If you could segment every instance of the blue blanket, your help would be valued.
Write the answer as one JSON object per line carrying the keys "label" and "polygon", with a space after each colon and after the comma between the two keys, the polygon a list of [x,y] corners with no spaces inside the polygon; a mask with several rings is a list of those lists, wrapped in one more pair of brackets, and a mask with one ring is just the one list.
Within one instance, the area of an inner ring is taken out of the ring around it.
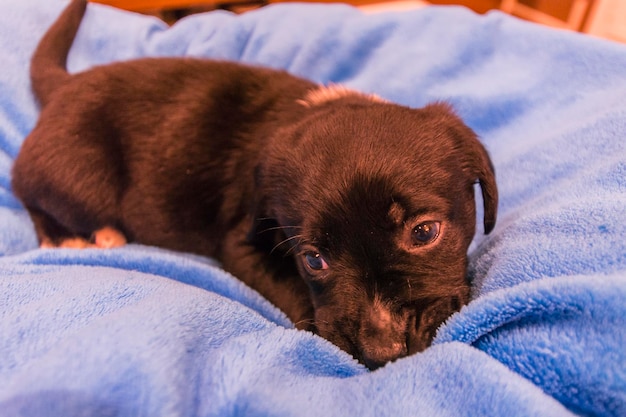
{"label": "blue blanket", "polygon": [[510,416],[626,415],[626,49],[624,45],[532,25],[495,12],[481,17],[463,8],[430,7],[410,12],[368,15],[344,5],[281,4],[238,16],[223,11],[189,17],[169,28],[156,19],[91,4],[69,59],[70,71],[141,56],[191,56],[214,57],[282,68],[321,83],[337,82],[414,108],[435,100],[448,100],[482,139],[495,164],[501,196],[500,215],[495,231],[486,237],[479,231],[470,249],[471,303],[440,327],[433,347],[371,373],[329,342],[295,328],[281,312],[209,259],[138,245],[111,250],[38,250],[32,223],[10,190],[10,168],[23,140],[36,121],[38,109],[29,88],[28,60],[39,38],[66,4],[57,0],[0,0],[0,267],[0,416],[15,416]]}

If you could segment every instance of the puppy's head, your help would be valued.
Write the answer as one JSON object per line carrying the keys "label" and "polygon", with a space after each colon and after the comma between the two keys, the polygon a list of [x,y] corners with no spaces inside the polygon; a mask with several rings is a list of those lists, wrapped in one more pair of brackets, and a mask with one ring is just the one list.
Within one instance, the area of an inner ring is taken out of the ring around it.
{"label": "puppy's head", "polygon": [[348,352],[372,369],[397,358],[423,350],[430,344],[439,325],[468,300],[469,286],[466,278],[467,250],[475,232],[474,184],[481,183],[484,204],[484,231],[488,234],[496,222],[497,193],[492,165],[486,152],[473,133],[445,104],[435,104],[417,110],[377,101],[372,97],[343,94],[304,102],[310,112],[297,124],[281,131],[268,149],[258,173],[259,199],[257,218],[273,218],[282,228],[285,253],[293,256],[301,276],[308,286],[315,311],[314,323],[318,333]]}

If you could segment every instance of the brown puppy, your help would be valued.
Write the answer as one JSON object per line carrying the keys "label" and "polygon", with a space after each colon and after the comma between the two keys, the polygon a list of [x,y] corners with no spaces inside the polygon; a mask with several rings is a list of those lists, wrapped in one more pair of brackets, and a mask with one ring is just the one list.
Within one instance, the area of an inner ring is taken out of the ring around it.
{"label": "brown puppy", "polygon": [[484,230],[490,232],[496,220],[497,192],[491,161],[471,130],[442,103],[414,110],[337,87],[324,88],[280,71],[198,59],[144,59],[104,66],[70,76],[64,62],[85,10],[85,0],[74,0],[43,38],[33,57],[31,72],[34,90],[43,107],[39,121],[24,143],[13,170],[13,189],[33,218],[42,246],[88,246],[111,247],[131,241],[219,258],[224,267],[277,305],[301,328],[314,330],[372,368],[428,347],[438,326],[467,301],[466,252],[475,232],[474,183],[481,183],[484,205]]}

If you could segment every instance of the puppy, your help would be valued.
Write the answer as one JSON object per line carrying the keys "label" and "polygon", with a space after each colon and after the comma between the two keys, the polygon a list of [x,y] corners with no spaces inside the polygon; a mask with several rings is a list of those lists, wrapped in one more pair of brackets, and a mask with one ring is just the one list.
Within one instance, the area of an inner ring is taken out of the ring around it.
{"label": "puppy", "polygon": [[86,7],[85,0],[73,0],[41,41],[32,59],[31,74],[34,91],[42,107],[39,121],[25,141],[13,169],[12,188],[31,215],[42,246],[111,247],[130,241],[218,258],[227,269],[283,310],[298,328],[312,330],[353,355],[371,369],[428,347],[439,325],[468,300],[469,286],[466,277],[466,252],[475,232],[474,183],[480,183],[484,204],[484,231],[489,234],[496,221],[497,193],[492,162],[472,131],[443,103],[415,110],[339,87],[322,87],[279,71],[226,62],[181,58],[144,59],[108,65],[69,75],[64,64]]}

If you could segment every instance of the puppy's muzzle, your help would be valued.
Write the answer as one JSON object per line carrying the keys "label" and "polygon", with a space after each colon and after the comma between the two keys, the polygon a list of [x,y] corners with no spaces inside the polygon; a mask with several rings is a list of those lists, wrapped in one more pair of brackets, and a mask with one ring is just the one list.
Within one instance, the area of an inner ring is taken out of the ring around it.
{"label": "puppy's muzzle", "polygon": [[383,365],[388,362],[407,355],[409,352],[409,339],[408,334],[413,331],[415,322],[414,315],[410,309],[403,309],[399,312],[394,312],[387,307],[379,303],[374,303],[366,313],[360,329],[361,355],[363,361],[368,368],[375,369]]}
{"label": "puppy's muzzle", "polygon": [[459,310],[464,303],[461,297],[446,297],[430,300],[419,304],[402,307],[399,311],[394,311],[381,303],[374,303],[363,317],[359,334],[361,360],[369,369],[374,370],[394,360],[422,351],[428,347],[435,335],[438,328],[450,315]]}

